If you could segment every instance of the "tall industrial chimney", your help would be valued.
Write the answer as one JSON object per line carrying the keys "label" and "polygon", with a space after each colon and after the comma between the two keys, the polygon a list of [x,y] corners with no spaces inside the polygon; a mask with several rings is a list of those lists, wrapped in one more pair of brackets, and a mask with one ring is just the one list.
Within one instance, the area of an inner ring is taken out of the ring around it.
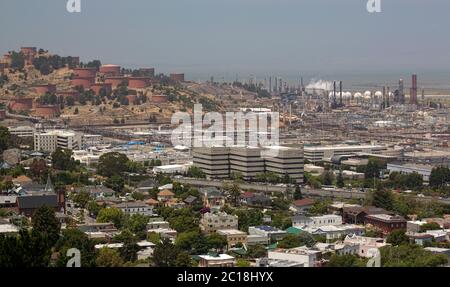
{"label": "tall industrial chimney", "polygon": [[417,98],[417,91],[418,93],[417,86],[417,76],[418,75],[414,74],[412,76],[412,86],[410,98],[410,104],[418,105]]}

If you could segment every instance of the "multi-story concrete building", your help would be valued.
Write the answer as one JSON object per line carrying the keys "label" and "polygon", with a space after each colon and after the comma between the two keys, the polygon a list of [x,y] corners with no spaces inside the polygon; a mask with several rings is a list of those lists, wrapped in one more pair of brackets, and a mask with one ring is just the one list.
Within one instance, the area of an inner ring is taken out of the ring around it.
{"label": "multi-story concrete building", "polygon": [[208,178],[228,178],[230,174],[229,155],[229,149],[225,147],[212,147],[210,148],[197,148],[193,150],[193,157],[194,165],[200,168],[205,173]]}
{"label": "multi-story concrete building", "polygon": [[270,172],[275,174],[280,177],[288,176],[299,183],[303,182],[304,169],[303,152],[301,148],[282,147],[277,146],[275,147],[262,148],[254,147],[234,147],[230,148],[224,147],[198,148],[193,150],[193,159],[194,165],[200,168],[206,174],[207,178],[217,178],[219,179],[228,178],[234,173],[239,173],[247,180],[253,179],[259,174]]}
{"label": "multi-story concrete building", "polygon": [[51,130],[53,131],[39,132],[34,133],[34,149],[37,151],[54,152],[58,148],[74,150],[80,149],[82,145],[82,138],[81,134],[76,133],[72,131],[56,130]]}
{"label": "multi-story concrete building", "polygon": [[312,163],[316,163],[322,161],[326,159],[330,159],[335,156],[344,155],[350,155],[360,153],[369,153],[378,154],[382,152],[387,150],[387,146],[377,145],[335,145],[331,146],[304,146],[304,155],[305,159]]}
{"label": "multi-story concrete building", "polygon": [[419,164],[410,164],[412,163],[400,164],[390,163],[387,165],[387,169],[391,172],[389,173],[397,172],[403,174],[411,174],[416,173],[422,176],[424,181],[425,182],[429,182],[429,180],[431,173],[433,169],[433,166],[429,165]]}
{"label": "multi-story concrete building", "polygon": [[248,180],[254,178],[259,174],[265,173],[265,164],[264,160],[261,156],[261,149],[256,147],[248,147],[246,148],[231,148],[229,153],[230,173],[236,172],[241,174],[244,179]]}
{"label": "multi-story concrete building", "polygon": [[35,128],[31,126],[20,126],[16,127],[8,127],[10,134],[19,137],[33,137],[35,130]]}
{"label": "multi-story concrete building", "polygon": [[83,135],[82,138],[82,147],[85,148],[93,146],[101,145],[103,142],[103,136],[101,135]]}
{"label": "multi-story concrete building", "polygon": [[200,227],[203,232],[208,234],[217,232],[218,230],[229,229],[238,229],[238,217],[234,215],[230,215],[222,212],[216,213],[208,213],[204,214],[200,221]]}
{"label": "multi-story concrete building", "polygon": [[274,147],[269,147],[272,151],[268,153],[271,154],[274,149],[276,152],[272,154],[277,156],[265,156],[265,168],[266,172],[271,172],[281,177],[288,175],[290,179],[294,180],[298,183],[303,183],[304,173],[304,165],[303,150],[297,148],[283,147],[278,146]]}

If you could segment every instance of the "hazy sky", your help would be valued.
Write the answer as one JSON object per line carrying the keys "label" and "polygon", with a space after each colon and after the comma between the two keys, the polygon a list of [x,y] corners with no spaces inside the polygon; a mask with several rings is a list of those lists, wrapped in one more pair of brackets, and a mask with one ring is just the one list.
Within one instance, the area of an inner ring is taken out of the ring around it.
{"label": "hazy sky", "polygon": [[0,54],[27,45],[42,47],[63,55],[80,55],[84,61],[98,57],[104,63],[115,63],[128,66],[154,66],[161,72],[182,71],[196,75],[219,73],[242,74],[305,73],[381,73],[450,71],[450,0],[382,0],[383,13],[369,14],[366,9],[367,0],[82,0],[82,13],[70,14],[65,10],[66,0],[0,0]]}

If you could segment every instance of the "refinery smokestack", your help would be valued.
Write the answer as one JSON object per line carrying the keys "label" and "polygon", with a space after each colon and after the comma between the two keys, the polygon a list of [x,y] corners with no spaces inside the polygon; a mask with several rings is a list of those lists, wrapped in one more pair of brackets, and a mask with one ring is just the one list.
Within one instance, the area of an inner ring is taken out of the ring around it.
{"label": "refinery smokestack", "polygon": [[344,82],[340,81],[340,104],[342,107],[343,103],[343,83]]}
{"label": "refinery smokestack", "polygon": [[418,105],[417,98],[417,90],[418,92],[417,85],[417,76],[418,75],[414,74],[412,76],[412,86],[410,98],[410,104]]}
{"label": "refinery smokestack", "polygon": [[336,86],[336,81],[334,81],[333,85],[334,85],[333,100],[333,106],[337,105],[336,104],[336,91],[337,93]]}

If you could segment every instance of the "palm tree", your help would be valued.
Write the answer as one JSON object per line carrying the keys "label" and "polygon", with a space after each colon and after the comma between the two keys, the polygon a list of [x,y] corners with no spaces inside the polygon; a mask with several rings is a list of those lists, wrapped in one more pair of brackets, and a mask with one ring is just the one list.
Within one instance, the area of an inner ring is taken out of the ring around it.
{"label": "palm tree", "polygon": [[231,187],[230,190],[230,194],[233,199],[235,206],[237,206],[239,197],[241,193],[241,190],[239,184],[235,182]]}

